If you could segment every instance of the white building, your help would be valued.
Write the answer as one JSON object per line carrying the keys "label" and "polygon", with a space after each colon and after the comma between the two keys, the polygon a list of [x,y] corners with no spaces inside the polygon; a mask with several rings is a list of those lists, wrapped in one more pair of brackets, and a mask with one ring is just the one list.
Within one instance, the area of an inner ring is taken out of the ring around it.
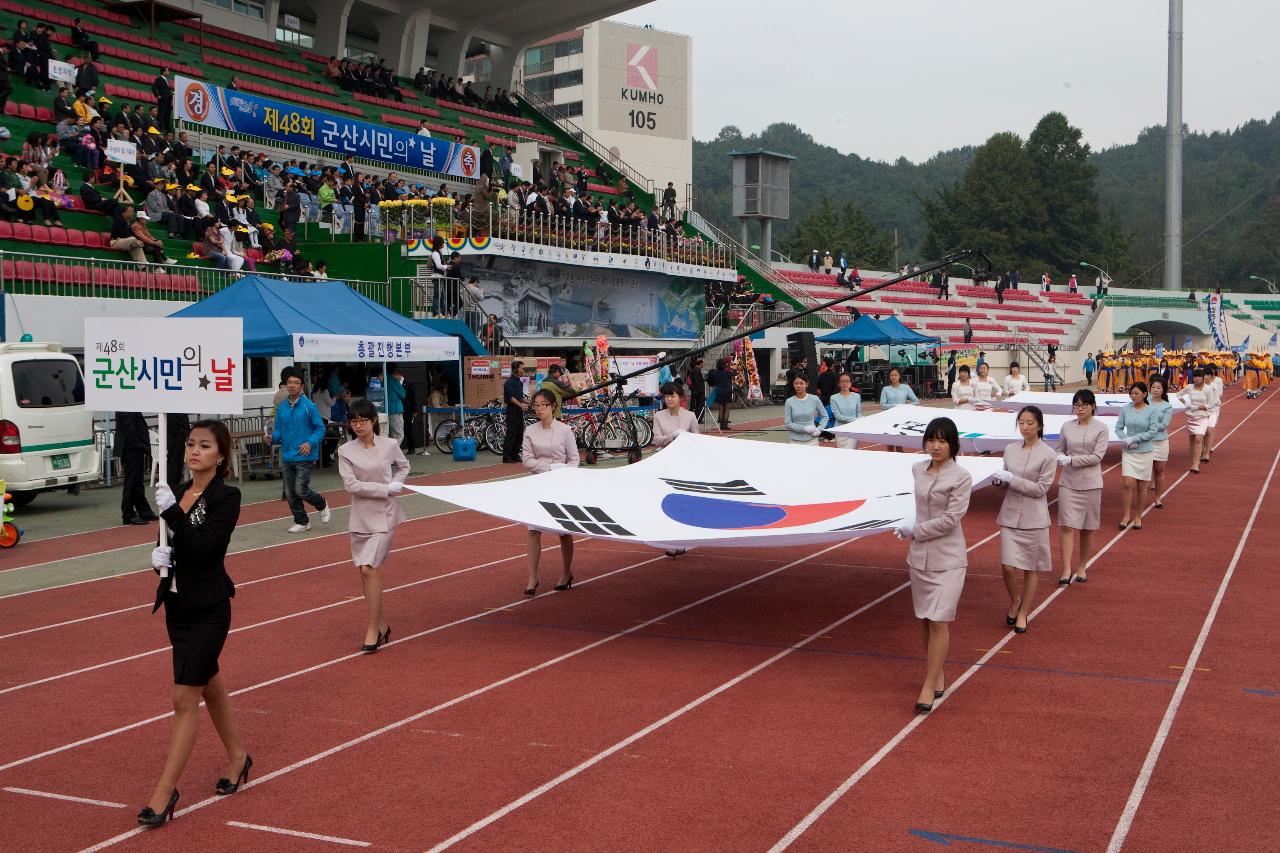
{"label": "white building", "polygon": [[549,102],[568,120],[650,181],[658,198],[668,182],[672,182],[680,199],[684,199],[686,185],[692,182],[692,41],[688,36],[604,20],[552,36],[526,48],[515,70],[526,91]]}

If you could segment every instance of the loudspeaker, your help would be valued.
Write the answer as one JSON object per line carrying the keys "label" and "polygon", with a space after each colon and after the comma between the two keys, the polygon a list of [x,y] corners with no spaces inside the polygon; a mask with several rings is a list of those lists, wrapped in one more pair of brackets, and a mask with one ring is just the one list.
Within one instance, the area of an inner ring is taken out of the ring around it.
{"label": "loudspeaker", "polygon": [[792,366],[798,358],[804,358],[808,360],[808,369],[811,374],[816,375],[818,367],[818,360],[814,332],[795,332],[787,335],[788,355],[788,369]]}

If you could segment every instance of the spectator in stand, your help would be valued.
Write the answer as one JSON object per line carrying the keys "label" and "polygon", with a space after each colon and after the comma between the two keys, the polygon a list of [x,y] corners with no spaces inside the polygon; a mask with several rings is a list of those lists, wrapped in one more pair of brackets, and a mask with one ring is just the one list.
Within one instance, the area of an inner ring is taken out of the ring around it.
{"label": "spectator in stand", "polygon": [[1020,270],[1015,269],[1010,276],[1010,287],[1014,290],[1018,290],[1020,281]]}
{"label": "spectator in stand", "polygon": [[91,54],[87,52],[83,56],[83,61],[77,70],[75,80],[75,86],[77,94],[85,94],[94,95],[99,85],[99,76],[97,67]]}
{"label": "spectator in stand", "polygon": [[70,37],[72,45],[89,55],[94,61],[100,57],[100,49],[98,43],[89,37],[82,24],[82,18],[76,17],[70,31]]}
{"label": "spectator in stand", "polygon": [[9,97],[12,93],[12,87],[10,71],[10,65],[11,57],[9,45],[5,43],[0,43],[0,115],[3,115]]}
{"label": "spectator in stand", "polygon": [[175,238],[181,236],[182,226],[181,217],[177,214],[176,206],[171,197],[165,192],[166,185],[159,183],[154,183],[143,186],[149,189],[144,201],[144,211],[149,221],[156,222],[166,227],[169,238]]}
{"label": "spectator in stand", "polygon": [[1043,273],[1041,279],[1042,291],[1048,293],[1051,289],[1051,279],[1049,273]]}
{"label": "spectator in stand", "polygon": [[116,208],[108,213],[111,219],[110,237],[108,245],[111,249],[128,253],[133,261],[140,264],[146,263],[147,255],[142,243],[134,233],[129,223],[129,219],[133,217],[133,207],[127,207],[121,210],[117,202]]}
{"label": "spectator in stand", "polygon": [[480,175],[487,177],[490,181],[494,181],[494,170],[495,160],[492,148],[492,143],[486,140],[480,156]]}
{"label": "spectator in stand", "polygon": [[973,337],[973,331],[970,320],[967,316],[964,320],[963,329],[963,340],[966,344],[971,342]]}
{"label": "spectator in stand", "polygon": [[663,191],[661,206],[661,215],[668,219],[675,218],[676,212],[677,193],[672,182],[669,181],[666,187]]}
{"label": "spectator in stand", "polygon": [[1078,281],[1076,276],[1073,272],[1070,277],[1068,283],[1068,289],[1069,293],[1074,294],[1078,293]]}
{"label": "spectator in stand", "polygon": [[[163,242],[153,237],[146,226],[150,219],[144,210],[136,213],[131,229],[132,234],[140,244],[144,253],[150,258],[153,263],[171,265],[176,263],[176,259],[167,258]],[[132,207],[126,208],[126,212],[131,211]]]}

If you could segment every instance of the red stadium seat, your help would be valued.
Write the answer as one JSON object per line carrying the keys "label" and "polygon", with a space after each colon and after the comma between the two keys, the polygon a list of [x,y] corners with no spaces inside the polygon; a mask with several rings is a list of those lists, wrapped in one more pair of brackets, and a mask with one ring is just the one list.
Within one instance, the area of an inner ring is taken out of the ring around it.
{"label": "red stadium seat", "polygon": [[77,285],[84,286],[90,284],[90,272],[89,268],[82,266],[73,268],[74,280]]}
{"label": "red stadium seat", "polygon": [[30,230],[31,234],[30,238],[32,242],[46,244],[52,242],[50,232],[48,227],[41,225],[31,225]]}
{"label": "red stadium seat", "polygon": [[11,224],[5,220],[0,220],[0,239],[5,240],[13,239],[13,230]]}
{"label": "red stadium seat", "polygon": [[13,223],[13,239],[20,241],[27,242],[33,241],[31,227],[24,223]]}
{"label": "red stadium seat", "polygon": [[109,243],[109,239],[106,234],[100,232],[90,231],[84,231],[83,233],[86,248],[95,249],[106,248]]}
{"label": "red stadium seat", "polygon": [[83,233],[78,229],[66,229],[67,244],[72,247],[81,248],[85,247],[85,238]]}
{"label": "red stadium seat", "polygon": [[50,242],[54,245],[68,245],[69,241],[69,237],[67,233],[67,229],[60,227],[49,228]]}
{"label": "red stadium seat", "polygon": [[141,277],[137,271],[133,270],[125,270],[123,274],[123,282],[124,286],[132,288],[138,288],[143,286],[143,282]]}
{"label": "red stadium seat", "polygon": [[15,273],[17,278],[21,280],[28,281],[34,280],[34,263],[27,261],[19,261],[16,265]]}
{"label": "red stadium seat", "polygon": [[36,280],[42,282],[50,282],[54,281],[53,266],[47,262],[36,263],[34,272]]}

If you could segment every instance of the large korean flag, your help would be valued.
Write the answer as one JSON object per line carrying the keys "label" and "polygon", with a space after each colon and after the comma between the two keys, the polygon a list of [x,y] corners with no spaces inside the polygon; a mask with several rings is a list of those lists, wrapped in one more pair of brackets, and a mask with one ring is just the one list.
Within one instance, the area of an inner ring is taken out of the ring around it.
{"label": "large korean flag", "polygon": [[[783,546],[838,541],[892,530],[899,521],[914,517],[912,466],[923,457],[732,439],[683,433],[670,446],[635,465],[601,470],[566,468],[519,479],[469,485],[406,488],[466,508],[552,532],[627,540],[660,548],[686,548],[698,546]],[[956,460],[972,474],[975,488],[985,485],[1002,465],[1000,459],[964,458]]]}
{"label": "large korean flag", "polygon": [[[1044,414],[1073,414],[1072,392],[1046,392],[1024,391],[998,401],[993,401],[993,406],[1007,410],[1016,411],[1027,405],[1036,405]],[[1118,415],[1121,410],[1132,402],[1128,394],[1110,393],[1094,393],[1097,404],[1097,415]],[[1185,404],[1170,393],[1169,398],[1175,414],[1185,411]]]}
{"label": "large korean flag", "polygon": [[[898,405],[834,428],[829,432],[863,441],[920,450],[924,432],[929,422],[935,418],[945,416],[956,422],[963,453],[1002,451],[1011,443],[1023,441],[1016,425],[1017,414],[1012,411],[1003,411],[956,409],[951,410],[912,405]],[[1057,442],[1062,424],[1076,418],[1068,415],[1044,414],[1044,440],[1052,444]],[[1100,418],[1099,422],[1107,424],[1110,432],[1110,444],[1117,445],[1121,440],[1115,430],[1116,418]]]}

